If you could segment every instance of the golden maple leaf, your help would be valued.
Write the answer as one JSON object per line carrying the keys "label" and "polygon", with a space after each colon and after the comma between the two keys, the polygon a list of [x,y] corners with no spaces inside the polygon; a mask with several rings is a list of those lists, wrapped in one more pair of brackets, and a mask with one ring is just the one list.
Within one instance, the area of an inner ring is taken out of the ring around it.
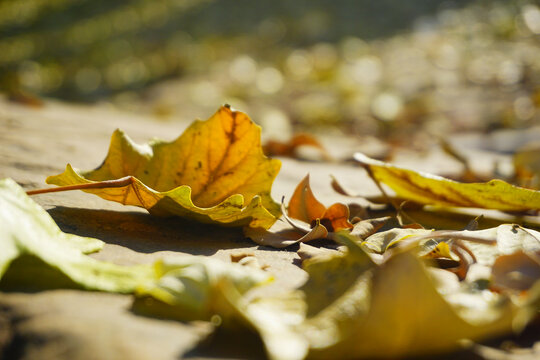
{"label": "golden maple leaf", "polygon": [[203,222],[231,226],[252,226],[269,228],[280,213],[279,207],[272,199],[270,194],[272,183],[280,168],[281,164],[279,160],[267,158],[262,152],[260,136],[261,129],[244,113],[231,110],[229,106],[223,106],[207,121],[196,120],[180,137],[171,142],[156,140],[144,145],[137,145],[119,129],[113,133],[108,154],[102,165],[93,171],[77,171],[68,164],[64,173],[46,178],[47,183],[63,186],[72,186],[97,195],[105,199],[145,208],[151,213],[164,216],[175,215]]}

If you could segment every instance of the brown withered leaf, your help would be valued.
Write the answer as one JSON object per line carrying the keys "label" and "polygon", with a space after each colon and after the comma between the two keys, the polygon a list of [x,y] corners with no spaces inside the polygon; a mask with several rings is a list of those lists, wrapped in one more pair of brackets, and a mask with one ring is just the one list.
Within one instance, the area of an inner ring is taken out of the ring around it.
{"label": "brown withered leaf", "polygon": [[316,138],[311,135],[305,134],[295,134],[289,141],[285,142],[270,140],[266,142],[263,147],[264,153],[269,156],[277,156],[298,157],[298,149],[302,146],[307,146],[315,148],[319,151],[323,160],[330,161],[332,158],[324,147]]}

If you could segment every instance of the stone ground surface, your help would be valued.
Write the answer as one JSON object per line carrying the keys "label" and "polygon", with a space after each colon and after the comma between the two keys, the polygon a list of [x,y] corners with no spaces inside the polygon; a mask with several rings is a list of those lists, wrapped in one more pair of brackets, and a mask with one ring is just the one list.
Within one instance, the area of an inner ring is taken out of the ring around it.
{"label": "stone ground surface", "polygon": [[[141,317],[130,312],[131,296],[70,290],[51,290],[32,293],[0,292],[0,358],[13,359],[151,359],[200,358],[263,358],[257,338],[222,342],[217,338],[207,339],[211,330],[209,325],[201,322],[185,323]],[[264,291],[276,293],[299,286],[306,280],[306,274],[299,267],[295,250],[276,250],[259,246],[244,238],[239,230],[195,224],[179,219],[165,219],[152,217],[144,210],[108,202],[96,196],[77,191],[35,196],[34,200],[44,207],[65,232],[98,238],[107,243],[102,251],[91,256],[120,264],[149,263],[160,257],[173,254],[205,255],[229,261],[232,253],[248,250],[253,252],[261,264],[265,264],[277,280]],[[47,101],[42,109],[13,104],[0,99],[0,178],[11,177],[26,189],[45,187],[46,176],[62,172],[67,162],[80,169],[93,169],[101,163],[106,154],[111,133],[120,127],[137,142],[144,142],[155,136],[171,141],[190,124],[186,121],[160,121],[142,116],[124,113],[104,106],[90,107]],[[367,195],[378,192],[363,171],[346,162],[324,163],[282,159],[283,165],[273,187],[273,198],[290,197],[297,183],[310,172],[312,188],[323,203],[348,200],[331,190],[329,174],[333,174],[345,184]],[[433,152],[429,160],[419,163],[423,170],[459,171],[459,163]],[[326,139],[334,156],[344,158],[366,145],[354,139],[347,139],[337,144],[336,139]],[[201,114],[202,119],[212,114]],[[195,346],[202,341],[204,346]]]}

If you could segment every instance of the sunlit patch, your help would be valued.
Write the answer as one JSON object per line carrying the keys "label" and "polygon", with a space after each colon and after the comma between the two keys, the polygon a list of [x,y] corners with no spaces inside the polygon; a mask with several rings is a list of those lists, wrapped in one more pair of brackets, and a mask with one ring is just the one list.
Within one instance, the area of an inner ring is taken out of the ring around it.
{"label": "sunlit patch", "polygon": [[536,34],[540,34],[540,9],[536,6],[532,4],[528,4],[522,7],[522,12],[523,18],[527,26],[532,32]]}
{"label": "sunlit patch", "polygon": [[241,55],[236,58],[230,63],[229,68],[229,74],[233,81],[243,84],[249,84],[255,81],[257,74],[257,64],[255,60],[251,57],[246,55]]}
{"label": "sunlit patch", "polygon": [[382,93],[377,96],[374,100],[371,107],[372,111],[374,115],[383,120],[388,121],[394,120],[401,111],[403,107],[403,102],[401,98],[394,94],[390,93]]}
{"label": "sunlit patch", "polygon": [[301,80],[305,79],[312,73],[313,67],[312,61],[308,52],[304,50],[295,50],[287,57],[286,62],[286,68],[288,72],[293,78],[297,80]]}
{"label": "sunlit patch", "polygon": [[267,67],[260,70],[257,74],[256,81],[256,85],[259,90],[264,93],[268,94],[272,94],[276,93],[282,89],[284,82],[283,76],[279,70],[273,67]]}

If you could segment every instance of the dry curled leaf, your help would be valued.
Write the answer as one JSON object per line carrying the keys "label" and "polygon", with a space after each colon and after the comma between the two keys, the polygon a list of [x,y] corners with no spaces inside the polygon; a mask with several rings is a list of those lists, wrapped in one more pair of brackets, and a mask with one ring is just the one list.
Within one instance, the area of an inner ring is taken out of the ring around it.
{"label": "dry curled leaf", "polygon": [[345,229],[349,229],[354,226],[349,222],[349,208],[345,205],[340,203],[336,203],[327,208],[316,199],[310,187],[308,174],[297,186],[289,202],[288,211],[288,216],[299,220],[309,224],[313,224],[317,220],[326,227],[329,232],[336,232]]}
{"label": "dry curled leaf", "polygon": [[505,211],[522,211],[534,209],[540,209],[540,191],[535,191],[514,186],[500,180],[494,180],[484,183],[461,183],[438,176],[419,172],[402,168],[370,158],[360,153],[356,153],[354,158],[367,169],[376,181],[386,184],[395,192],[398,197],[420,203],[454,207],[468,207],[494,209]]}
{"label": "dry curled leaf", "polygon": [[280,168],[281,161],[264,157],[260,142],[260,127],[254,124],[247,115],[223,106],[207,121],[196,121],[178,138],[173,143],[156,140],[144,145],[136,144],[120,130],[114,132],[107,157],[101,166],[91,171],[77,171],[68,164],[65,173],[47,178],[47,183],[63,186],[75,185],[87,192],[95,194],[105,199],[145,208],[152,214],[167,216],[175,215],[203,222],[231,226],[247,226],[269,228],[279,215],[279,207],[272,199],[270,194],[272,183]]}
{"label": "dry curled leaf", "polygon": [[282,210],[283,218],[295,231],[292,232],[283,227],[283,223],[277,222],[270,229],[256,228],[244,228],[244,235],[261,245],[270,246],[277,248],[282,248],[290,246],[294,244],[330,237],[333,232],[345,229],[350,229],[354,227],[349,221],[349,210],[347,206],[340,203],[336,203],[327,208],[322,203],[317,200],[312,191],[309,184],[309,174],[297,186],[289,203],[288,210],[285,209],[282,198]]}

